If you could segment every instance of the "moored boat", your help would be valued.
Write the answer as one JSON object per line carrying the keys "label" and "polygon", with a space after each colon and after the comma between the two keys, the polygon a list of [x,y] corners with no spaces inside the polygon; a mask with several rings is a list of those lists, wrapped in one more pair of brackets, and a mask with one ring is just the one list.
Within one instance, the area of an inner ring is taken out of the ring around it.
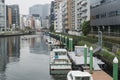
{"label": "moored boat", "polygon": [[71,63],[67,55],[67,50],[65,49],[53,49],[50,53],[50,74],[53,74],[51,75],[56,74],[67,74],[72,68],[71,67]]}
{"label": "moored boat", "polygon": [[67,76],[67,80],[93,80],[92,75],[88,72],[76,71],[72,71],[68,72]]}

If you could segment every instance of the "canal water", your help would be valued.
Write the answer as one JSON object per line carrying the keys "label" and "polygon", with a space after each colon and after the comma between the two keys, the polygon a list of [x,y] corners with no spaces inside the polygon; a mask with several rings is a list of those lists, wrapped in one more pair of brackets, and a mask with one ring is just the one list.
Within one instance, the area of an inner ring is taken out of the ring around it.
{"label": "canal water", "polygon": [[43,40],[43,36],[37,35],[29,35],[27,36],[16,36],[0,38],[0,80],[66,80],[66,75],[62,76],[57,76],[59,75],[53,76],[52,77],[49,73],[49,53],[48,48],[46,44],[44,38]]}

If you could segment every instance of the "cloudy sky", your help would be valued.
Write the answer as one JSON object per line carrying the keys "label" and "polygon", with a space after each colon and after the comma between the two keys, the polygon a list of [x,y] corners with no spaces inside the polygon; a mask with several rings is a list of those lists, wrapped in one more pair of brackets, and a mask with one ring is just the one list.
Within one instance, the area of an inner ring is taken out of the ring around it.
{"label": "cloudy sky", "polygon": [[29,7],[33,6],[31,5],[40,4],[46,4],[51,2],[52,1],[54,0],[5,0],[6,4],[18,4],[20,8],[20,14],[28,14],[29,12]]}

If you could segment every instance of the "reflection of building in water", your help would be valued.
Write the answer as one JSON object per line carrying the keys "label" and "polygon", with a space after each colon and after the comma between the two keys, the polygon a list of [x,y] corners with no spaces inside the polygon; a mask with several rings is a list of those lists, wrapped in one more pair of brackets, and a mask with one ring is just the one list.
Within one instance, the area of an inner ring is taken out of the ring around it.
{"label": "reflection of building in water", "polygon": [[30,39],[30,47],[34,47],[35,39],[35,37],[34,37]]}
{"label": "reflection of building in water", "polygon": [[20,53],[20,37],[18,36],[16,37],[9,37],[8,40],[8,45],[7,43],[8,47],[7,49],[8,49],[9,62],[14,62],[19,61]]}
{"label": "reflection of building in water", "polygon": [[2,39],[4,38],[0,38],[0,73],[4,72],[6,67],[5,67],[8,61],[7,51],[6,48],[7,50],[7,45],[6,40],[7,42],[6,38]]}
{"label": "reflection of building in water", "polygon": [[5,38],[0,38],[0,80],[6,80],[6,76],[4,72],[5,72],[6,66],[7,63],[10,62],[15,62],[19,60],[20,52],[20,37],[9,37]]}
{"label": "reflection of building in water", "polygon": [[[33,53],[39,53],[37,54],[42,53],[44,54],[45,52],[43,51],[46,51],[46,47],[44,42],[43,41],[41,37],[39,38],[34,38],[36,37],[30,39],[30,45],[31,43],[30,48],[30,52]],[[41,53],[41,51],[42,51],[42,52]]]}
{"label": "reflection of building in water", "polygon": [[20,37],[9,37],[5,38],[0,38],[0,73],[5,71],[6,65],[8,62],[15,62],[19,60],[20,54]]}

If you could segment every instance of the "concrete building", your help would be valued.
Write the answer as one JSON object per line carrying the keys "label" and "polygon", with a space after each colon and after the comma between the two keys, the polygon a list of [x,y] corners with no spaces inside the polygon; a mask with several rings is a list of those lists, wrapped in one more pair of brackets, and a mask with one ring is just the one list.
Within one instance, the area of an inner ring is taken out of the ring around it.
{"label": "concrete building", "polygon": [[6,25],[8,29],[12,28],[12,8],[11,8],[7,6],[6,7]]}
{"label": "concrete building", "polygon": [[[20,23],[21,22],[21,29],[25,29],[26,27],[30,27],[31,29],[35,29],[39,27],[40,28],[40,26],[37,25],[39,19],[39,17],[38,18],[33,16],[28,16],[28,15],[21,15]],[[37,25],[37,26],[36,25]]]}
{"label": "concrete building", "polygon": [[[11,18],[10,18],[12,15],[12,28],[16,27],[14,28],[20,28],[20,19],[19,6],[17,5],[8,5],[8,11],[9,9],[8,16],[9,19],[8,20],[10,19],[10,21],[7,22],[10,22],[11,21]],[[9,26],[11,25],[10,23]],[[10,11],[11,10],[13,11]]]}
{"label": "concrete building", "polygon": [[5,0],[0,0],[0,31],[6,30],[6,14],[5,16],[6,12],[6,7],[4,1]]}
{"label": "concrete building", "polygon": [[50,4],[43,4],[45,5],[37,4],[39,5],[35,5],[29,8],[29,15],[37,14],[43,19],[45,19],[47,15],[48,17],[50,14]]}
{"label": "concrete building", "polygon": [[120,0],[97,0],[95,3],[91,2],[91,27],[92,25],[91,29],[93,33],[94,32],[96,31],[96,32],[100,30],[105,33],[107,34],[111,34],[112,33],[119,36],[120,34],[120,5],[119,7],[120,3]]}
{"label": "concrete building", "polygon": [[54,1],[51,2],[50,13],[50,26],[54,25]]}
{"label": "concrete building", "polygon": [[71,6],[72,0],[63,0],[62,12],[63,22],[63,27],[65,31],[63,32],[67,32],[73,30],[72,25],[72,4]]}
{"label": "concrete building", "polygon": [[49,29],[50,25],[48,16],[47,18],[43,20],[43,22],[44,28],[45,28]]}
{"label": "concrete building", "polygon": [[[62,4],[60,3],[64,0],[55,0],[54,7],[54,28],[55,32],[63,32],[60,30],[62,26],[62,22],[61,24],[62,20],[62,18],[61,15],[62,17],[61,11],[62,13],[61,6]],[[59,23],[59,21],[60,21],[60,22]]]}
{"label": "concrete building", "polygon": [[89,21],[90,19],[90,1],[88,0],[77,0],[77,27],[76,28],[80,30],[81,30],[81,27],[84,21]]}

